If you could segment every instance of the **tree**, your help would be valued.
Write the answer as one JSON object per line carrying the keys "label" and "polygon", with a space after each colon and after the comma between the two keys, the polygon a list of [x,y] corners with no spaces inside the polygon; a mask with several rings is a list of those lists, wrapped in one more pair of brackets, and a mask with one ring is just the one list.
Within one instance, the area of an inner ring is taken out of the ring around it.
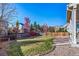
{"label": "tree", "polygon": [[30,30],[30,21],[28,17],[25,17],[24,29],[24,32],[29,32]]}
{"label": "tree", "polygon": [[37,27],[40,31],[41,26],[38,24],[37,23]]}
{"label": "tree", "polygon": [[45,32],[43,30],[43,26],[40,26],[40,31],[43,32]]}
{"label": "tree", "polygon": [[54,27],[49,27],[49,31],[51,34],[52,37],[52,32],[56,32],[55,31]]}
{"label": "tree", "polygon": [[35,31],[37,31],[37,23],[35,21],[34,24]]}
{"label": "tree", "polygon": [[49,32],[55,32],[55,28],[53,27],[49,27]]}
{"label": "tree", "polygon": [[18,34],[19,30],[19,21],[17,19],[16,24],[16,31]]}
{"label": "tree", "polygon": [[13,5],[13,4],[4,3],[0,3],[0,21],[3,21],[3,23],[1,23],[1,25],[8,24],[1,28],[4,28],[5,26],[6,30],[8,29],[8,25],[11,19],[12,20],[14,18],[15,18],[16,11],[14,6]]}
{"label": "tree", "polygon": [[58,28],[60,29],[56,32],[66,32],[68,31],[64,28]]}
{"label": "tree", "polygon": [[4,20],[8,21],[15,17],[16,11],[15,6],[14,8],[13,4],[8,3],[10,4],[6,3],[0,3],[0,20]]}
{"label": "tree", "polygon": [[16,28],[19,28],[19,21],[17,19],[16,24]]}
{"label": "tree", "polygon": [[33,25],[34,24],[31,24],[30,29],[30,31],[34,30]]}
{"label": "tree", "polygon": [[43,27],[43,33],[44,31],[45,35],[49,35],[46,33],[48,32],[48,28],[47,24],[44,24]]}
{"label": "tree", "polygon": [[[2,22],[1,25],[4,25],[5,22],[7,24],[9,24],[10,20],[11,20],[16,17],[16,10],[14,5],[9,3],[10,4],[6,3],[0,3],[0,20],[4,22],[3,24]],[[5,26],[1,28],[3,29],[6,28],[5,32],[7,33],[8,32],[8,25]],[[3,30],[2,29],[2,31],[3,31]],[[6,31],[7,29],[7,32]]]}

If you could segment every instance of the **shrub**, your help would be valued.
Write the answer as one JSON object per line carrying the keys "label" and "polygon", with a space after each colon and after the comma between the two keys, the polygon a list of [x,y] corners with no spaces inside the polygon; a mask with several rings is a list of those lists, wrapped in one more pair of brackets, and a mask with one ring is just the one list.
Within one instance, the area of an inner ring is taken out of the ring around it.
{"label": "shrub", "polygon": [[[38,55],[44,54],[52,50],[53,50],[54,47],[52,45],[52,40],[53,42],[52,38],[45,38],[47,37],[41,39],[46,39],[44,40],[40,42],[41,41],[38,42],[34,40],[35,42],[28,44],[29,43],[19,42],[15,42],[17,41],[10,43],[10,44],[7,50],[8,54],[8,55],[13,56],[17,56],[28,55],[26,56],[31,55],[36,55],[40,54]],[[30,40],[29,39],[29,41],[30,41]],[[23,44],[22,45],[22,43],[23,43]],[[32,47],[29,47],[30,46]]]}
{"label": "shrub", "polygon": [[[40,54],[38,55],[43,54],[44,54],[49,51],[53,49],[52,45],[52,41],[53,40],[50,39],[46,40],[41,44],[35,47],[29,48],[31,49],[23,50],[24,55],[35,55]],[[22,49],[24,49],[23,47]]]}

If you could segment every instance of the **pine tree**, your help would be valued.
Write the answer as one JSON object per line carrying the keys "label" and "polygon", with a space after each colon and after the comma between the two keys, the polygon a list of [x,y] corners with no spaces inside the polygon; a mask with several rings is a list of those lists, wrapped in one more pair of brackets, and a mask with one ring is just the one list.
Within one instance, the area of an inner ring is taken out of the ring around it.
{"label": "pine tree", "polygon": [[16,23],[16,27],[18,30],[19,26],[19,21],[17,19]]}
{"label": "pine tree", "polygon": [[34,30],[33,25],[32,23],[30,26],[30,31]]}
{"label": "pine tree", "polygon": [[34,28],[36,32],[37,30],[37,24],[38,23],[34,22]]}
{"label": "pine tree", "polygon": [[16,29],[15,30],[17,34],[19,31],[19,21],[17,19],[16,24]]}

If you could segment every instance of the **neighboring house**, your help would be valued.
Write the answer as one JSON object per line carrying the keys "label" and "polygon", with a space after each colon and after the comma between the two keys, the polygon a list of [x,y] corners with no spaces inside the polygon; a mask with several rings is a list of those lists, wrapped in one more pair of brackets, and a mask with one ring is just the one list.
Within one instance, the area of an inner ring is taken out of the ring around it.
{"label": "neighboring house", "polygon": [[0,35],[7,35],[8,29],[8,23],[4,20],[0,20]]}
{"label": "neighboring house", "polygon": [[79,47],[79,32],[78,34],[79,30],[79,24],[78,26],[79,20],[79,4],[75,3],[77,4],[71,3],[69,3],[67,7],[67,30],[70,34],[70,42],[71,46]]}

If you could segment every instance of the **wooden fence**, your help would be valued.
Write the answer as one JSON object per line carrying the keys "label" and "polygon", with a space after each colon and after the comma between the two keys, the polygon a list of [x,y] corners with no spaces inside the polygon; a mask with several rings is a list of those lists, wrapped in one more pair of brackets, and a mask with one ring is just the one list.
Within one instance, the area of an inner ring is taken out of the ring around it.
{"label": "wooden fence", "polygon": [[49,35],[53,36],[53,38],[69,38],[69,33],[67,32],[51,32],[53,33],[48,32],[48,36]]}

